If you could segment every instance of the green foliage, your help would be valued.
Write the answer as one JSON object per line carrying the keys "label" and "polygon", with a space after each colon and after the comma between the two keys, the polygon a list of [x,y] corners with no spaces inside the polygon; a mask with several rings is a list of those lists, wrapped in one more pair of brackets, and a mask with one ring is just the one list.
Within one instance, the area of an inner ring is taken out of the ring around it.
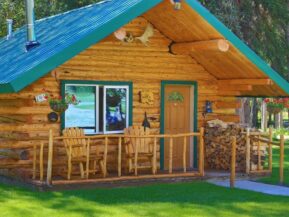
{"label": "green foliage", "polygon": [[285,78],[289,81],[289,4],[288,0],[217,0],[201,0],[201,2],[210,10],[235,33],[246,42],[276,70]]}
{"label": "green foliage", "polygon": [[183,96],[180,92],[176,91],[172,92],[171,92],[168,97],[168,101],[176,103],[178,102],[182,102],[184,101],[184,97]]}
{"label": "green foliage", "polygon": [[[273,148],[273,160],[272,165],[273,167],[272,176],[262,178],[258,181],[270,184],[279,184],[279,168],[280,152],[280,148],[275,146]],[[286,145],[285,143],[284,164],[284,184],[287,186],[289,186],[289,142],[287,141]],[[284,133],[286,132],[282,130],[279,132],[275,132],[278,133]],[[284,135],[288,135],[288,131],[287,129],[287,134]]]}
{"label": "green foliage", "polygon": [[281,135],[289,136],[289,132],[287,128],[278,128],[280,129],[275,129],[273,132],[273,134],[274,138],[278,138],[276,137],[280,138],[280,134]]}

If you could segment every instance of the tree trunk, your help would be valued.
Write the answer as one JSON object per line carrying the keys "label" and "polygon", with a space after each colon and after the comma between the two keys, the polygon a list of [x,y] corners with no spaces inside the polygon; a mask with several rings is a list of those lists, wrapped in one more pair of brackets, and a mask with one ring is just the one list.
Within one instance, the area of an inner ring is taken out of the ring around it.
{"label": "tree trunk", "polygon": [[252,127],[257,128],[258,126],[258,108],[257,99],[255,98],[253,98],[252,103]]}
{"label": "tree trunk", "polygon": [[276,129],[280,129],[281,127],[281,112],[277,114],[275,114],[275,127]]}
{"label": "tree trunk", "polygon": [[251,127],[251,120],[250,113],[251,115],[250,99],[248,98],[242,98],[241,101],[241,107],[239,111],[240,119],[241,124],[245,127]]}
{"label": "tree trunk", "polygon": [[262,99],[261,114],[261,129],[264,131],[266,131],[268,126],[267,111],[267,105]]}

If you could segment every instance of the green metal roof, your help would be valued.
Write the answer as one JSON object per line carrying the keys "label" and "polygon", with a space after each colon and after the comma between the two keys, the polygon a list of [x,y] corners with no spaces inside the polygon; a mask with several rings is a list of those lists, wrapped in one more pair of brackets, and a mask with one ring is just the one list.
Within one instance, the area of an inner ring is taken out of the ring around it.
{"label": "green metal roof", "polygon": [[26,26],[24,26],[14,33],[14,37],[10,40],[6,40],[7,37],[0,39],[0,93],[11,93],[20,91],[27,86],[87,48],[101,40],[136,17],[142,14],[157,4],[162,0],[111,0],[95,4],[54,16],[36,21],[35,27],[37,38],[41,45],[27,52],[25,51],[26,33]]}
{"label": "green metal roof", "polygon": [[[0,39],[0,93],[10,93],[17,92],[21,90],[38,79],[92,45],[95,44],[125,24],[144,13],[162,1],[163,0],[111,0],[95,4],[54,16],[36,21],[35,27],[37,36],[41,45],[25,53],[26,30],[25,26],[16,31],[13,38],[7,41],[6,38]],[[189,5],[247,57],[253,63],[289,95],[289,83],[276,72],[253,51],[212,14],[196,0],[185,0]]]}

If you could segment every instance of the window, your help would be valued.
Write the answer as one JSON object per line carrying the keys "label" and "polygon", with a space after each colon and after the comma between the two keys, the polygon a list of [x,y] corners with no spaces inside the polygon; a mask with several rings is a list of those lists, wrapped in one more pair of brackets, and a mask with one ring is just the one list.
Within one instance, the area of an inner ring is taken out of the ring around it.
{"label": "window", "polygon": [[64,88],[65,93],[75,94],[80,103],[77,105],[70,105],[64,114],[64,128],[75,127],[83,128],[86,134],[101,134],[122,133],[124,129],[129,126],[129,118],[130,112],[129,103],[131,91],[129,84],[125,85],[121,85],[113,86],[115,85],[92,84],[74,84],[65,83]]}

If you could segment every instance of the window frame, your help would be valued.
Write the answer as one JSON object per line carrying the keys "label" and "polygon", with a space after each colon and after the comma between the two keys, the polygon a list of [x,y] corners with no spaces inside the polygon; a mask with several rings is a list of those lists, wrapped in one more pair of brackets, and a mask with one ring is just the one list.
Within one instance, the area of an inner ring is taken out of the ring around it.
{"label": "window frame", "polygon": [[[97,86],[105,86],[109,88],[109,87],[116,88],[114,87],[121,88],[125,86],[127,87],[128,93],[127,107],[128,109],[128,116],[126,122],[128,126],[132,126],[133,114],[133,83],[129,81],[123,81],[125,82],[119,81],[104,81],[74,80],[61,80],[61,96],[65,95],[66,86],[68,85],[83,86],[96,86],[96,90],[96,95],[98,95],[99,89]],[[119,133],[123,133],[123,131],[109,131],[107,132],[104,128],[103,131],[104,132],[87,133],[87,135],[108,134]],[[66,128],[65,127],[65,113],[64,111],[61,115],[61,131]],[[96,121],[99,117],[96,116]],[[96,107],[96,112],[98,112],[97,109]],[[95,131],[97,127],[98,129],[98,126],[96,126]],[[104,93],[104,97],[106,97],[105,95]],[[104,127],[106,126],[104,123]],[[105,107],[105,102],[104,105]],[[105,113],[104,116],[105,118]]]}

